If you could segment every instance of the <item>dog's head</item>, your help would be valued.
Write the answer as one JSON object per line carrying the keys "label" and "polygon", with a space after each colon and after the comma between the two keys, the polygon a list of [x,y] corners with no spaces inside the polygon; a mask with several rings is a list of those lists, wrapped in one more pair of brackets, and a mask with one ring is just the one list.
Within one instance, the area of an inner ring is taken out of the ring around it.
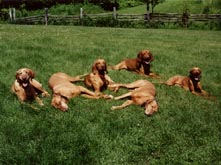
{"label": "dog's head", "polygon": [[137,56],[138,61],[144,64],[150,64],[150,62],[154,60],[154,58],[152,54],[149,50],[143,50],[139,52]]}
{"label": "dog's head", "polygon": [[63,97],[59,94],[53,94],[53,99],[52,97],[51,105],[56,108],[59,109],[64,112],[68,110],[68,107],[67,102],[68,102],[67,98]]}
{"label": "dog's head", "polygon": [[35,76],[35,75],[34,71],[28,68],[22,68],[17,71],[15,76],[17,81],[21,86],[25,88],[26,87],[29,85],[31,78],[32,80]]}
{"label": "dog's head", "polygon": [[95,74],[100,74],[105,75],[103,74],[108,73],[107,69],[107,65],[105,60],[103,59],[97,59],[94,63],[92,67],[92,72]]}
{"label": "dog's head", "polygon": [[189,72],[190,75],[188,76],[190,77],[192,81],[196,81],[199,82],[201,78],[201,73],[202,73],[201,69],[197,67],[193,67]]}
{"label": "dog's head", "polygon": [[152,115],[156,112],[157,112],[159,107],[157,102],[155,98],[153,97],[152,99],[148,100],[145,104],[145,113],[147,116],[151,116]]}

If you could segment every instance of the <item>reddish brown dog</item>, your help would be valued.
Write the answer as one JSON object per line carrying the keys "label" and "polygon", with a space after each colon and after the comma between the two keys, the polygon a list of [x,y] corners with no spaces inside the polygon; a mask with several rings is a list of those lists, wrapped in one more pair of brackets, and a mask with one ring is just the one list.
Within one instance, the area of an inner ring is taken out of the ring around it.
{"label": "reddish brown dog", "polygon": [[143,50],[138,53],[137,58],[133,59],[126,59],[118,64],[114,66],[109,66],[110,69],[117,70],[126,69],[126,70],[135,72],[139,74],[151,77],[160,77],[156,74],[151,72],[150,69],[150,64],[154,59],[153,55],[152,54],[149,50]]}
{"label": "reddish brown dog", "polygon": [[38,105],[43,105],[43,104],[42,100],[38,97],[41,93],[42,97],[49,96],[50,96],[48,92],[44,89],[43,90],[42,84],[41,84],[36,80],[34,79],[35,75],[34,71],[28,68],[22,68],[17,71],[15,76],[16,78],[16,79],[11,88],[13,93],[17,95],[18,99],[22,102],[27,101],[31,101],[35,100],[40,104]]}
{"label": "reddish brown dog", "polygon": [[189,72],[189,76],[183,76],[177,75],[170,78],[164,83],[162,83],[171,86],[175,85],[180,86],[186,90],[189,90],[192,94],[199,95],[208,96],[208,93],[202,89],[201,83],[200,82],[202,70],[198,67],[193,67]]}
{"label": "reddish brown dog", "polygon": [[[108,88],[109,84],[113,83],[113,80],[106,74],[108,73],[107,69],[107,65],[105,60],[103,59],[98,59],[94,61],[92,68],[92,72],[87,75],[84,80],[85,85],[93,89],[97,95],[97,96],[102,95],[102,91]],[[108,98],[112,98],[112,96],[110,95],[104,95]]]}
{"label": "reddish brown dog", "polygon": [[72,98],[77,96],[80,95],[87,98],[98,99],[99,97],[93,92],[81,86],[74,85],[72,82],[80,81],[81,80],[81,76],[72,77],[66,74],[66,73],[59,72],[52,75],[49,80],[49,87],[52,89],[53,93],[53,97],[51,103],[52,106],[61,110],[62,111],[67,111],[68,109],[68,101]]}
{"label": "reddish brown dog", "polygon": [[130,89],[132,89],[132,91],[117,97],[115,97],[115,100],[119,100],[125,98],[130,97],[130,100],[125,101],[122,105],[118,106],[112,106],[112,110],[124,108],[125,107],[133,104],[137,105],[144,106],[146,116],[147,115],[152,115],[156,112],[158,111],[158,103],[157,103],[155,98],[156,94],[156,90],[154,85],[150,82],[146,80],[137,80],[137,81],[127,84],[114,84],[110,85],[111,87],[112,88],[116,90],[122,87]]}

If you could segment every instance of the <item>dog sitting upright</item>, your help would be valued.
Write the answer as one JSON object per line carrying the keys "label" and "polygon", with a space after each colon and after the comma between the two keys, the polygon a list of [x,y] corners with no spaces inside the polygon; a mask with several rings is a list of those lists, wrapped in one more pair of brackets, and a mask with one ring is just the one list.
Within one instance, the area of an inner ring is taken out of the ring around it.
{"label": "dog sitting upright", "polygon": [[188,90],[193,94],[197,95],[208,96],[208,93],[202,89],[201,83],[200,82],[202,70],[198,67],[193,67],[189,72],[189,76],[183,76],[177,75],[170,78],[164,83],[161,84],[165,84],[171,86],[175,85],[180,86],[186,90]]}
{"label": "dog sitting upright", "polygon": [[92,88],[98,96],[101,95],[103,95],[103,97],[108,99],[108,98],[112,99],[114,97],[110,95],[106,95],[102,93],[102,91],[108,88],[109,84],[111,84],[115,82],[106,74],[108,73],[107,69],[107,65],[105,60],[103,59],[98,59],[94,61],[92,68],[92,72],[85,76],[84,82],[86,86]]}
{"label": "dog sitting upright", "polygon": [[43,96],[41,97],[50,96],[48,92],[44,89],[43,90],[42,84],[41,84],[36,80],[34,79],[35,75],[34,71],[28,68],[22,68],[17,71],[15,76],[16,78],[16,79],[11,88],[13,93],[17,95],[18,99],[22,102],[27,101],[32,101],[36,99],[36,101],[40,104],[38,105],[43,105],[43,103],[41,99],[37,96],[40,94]]}
{"label": "dog sitting upright", "polygon": [[116,70],[120,70],[125,69],[129,71],[132,71],[145,76],[158,78],[160,76],[150,71],[150,64],[154,59],[153,55],[152,54],[149,50],[142,50],[137,54],[137,58],[131,59],[126,59],[121,62],[118,64],[114,66],[109,66],[110,69]]}

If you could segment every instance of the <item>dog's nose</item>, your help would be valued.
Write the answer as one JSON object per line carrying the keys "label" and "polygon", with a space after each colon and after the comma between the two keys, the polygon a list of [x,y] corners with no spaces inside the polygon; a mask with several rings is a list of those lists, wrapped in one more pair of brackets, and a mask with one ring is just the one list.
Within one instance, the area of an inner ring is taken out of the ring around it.
{"label": "dog's nose", "polygon": [[29,75],[23,74],[22,73],[21,78],[22,80],[26,80],[28,76]]}

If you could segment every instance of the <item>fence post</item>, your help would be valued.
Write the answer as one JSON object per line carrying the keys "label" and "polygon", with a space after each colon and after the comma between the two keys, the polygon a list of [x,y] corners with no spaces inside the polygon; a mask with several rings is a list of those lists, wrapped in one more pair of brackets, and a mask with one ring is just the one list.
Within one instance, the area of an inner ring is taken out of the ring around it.
{"label": "fence post", "polygon": [[9,12],[10,21],[12,22],[12,9],[10,7]]}
{"label": "fence post", "polygon": [[182,15],[182,19],[183,27],[186,28],[188,27],[189,18],[189,14],[185,11]]}
{"label": "fence post", "polygon": [[48,8],[45,8],[45,24],[47,27],[48,23]]}
{"label": "fence post", "polygon": [[15,8],[11,8],[10,7],[9,12],[10,21],[13,22],[16,20],[16,12]]}
{"label": "fence post", "polygon": [[13,9],[13,13],[12,11],[13,15],[13,21],[16,21],[16,11],[14,7]]}
{"label": "fence post", "polygon": [[113,7],[113,15],[115,21],[117,18],[116,7]]}
{"label": "fence post", "polygon": [[83,8],[80,8],[80,19],[84,18],[83,17]]}
{"label": "fence post", "polygon": [[150,14],[148,10],[146,14],[144,14],[144,20],[146,21],[150,21]]}

